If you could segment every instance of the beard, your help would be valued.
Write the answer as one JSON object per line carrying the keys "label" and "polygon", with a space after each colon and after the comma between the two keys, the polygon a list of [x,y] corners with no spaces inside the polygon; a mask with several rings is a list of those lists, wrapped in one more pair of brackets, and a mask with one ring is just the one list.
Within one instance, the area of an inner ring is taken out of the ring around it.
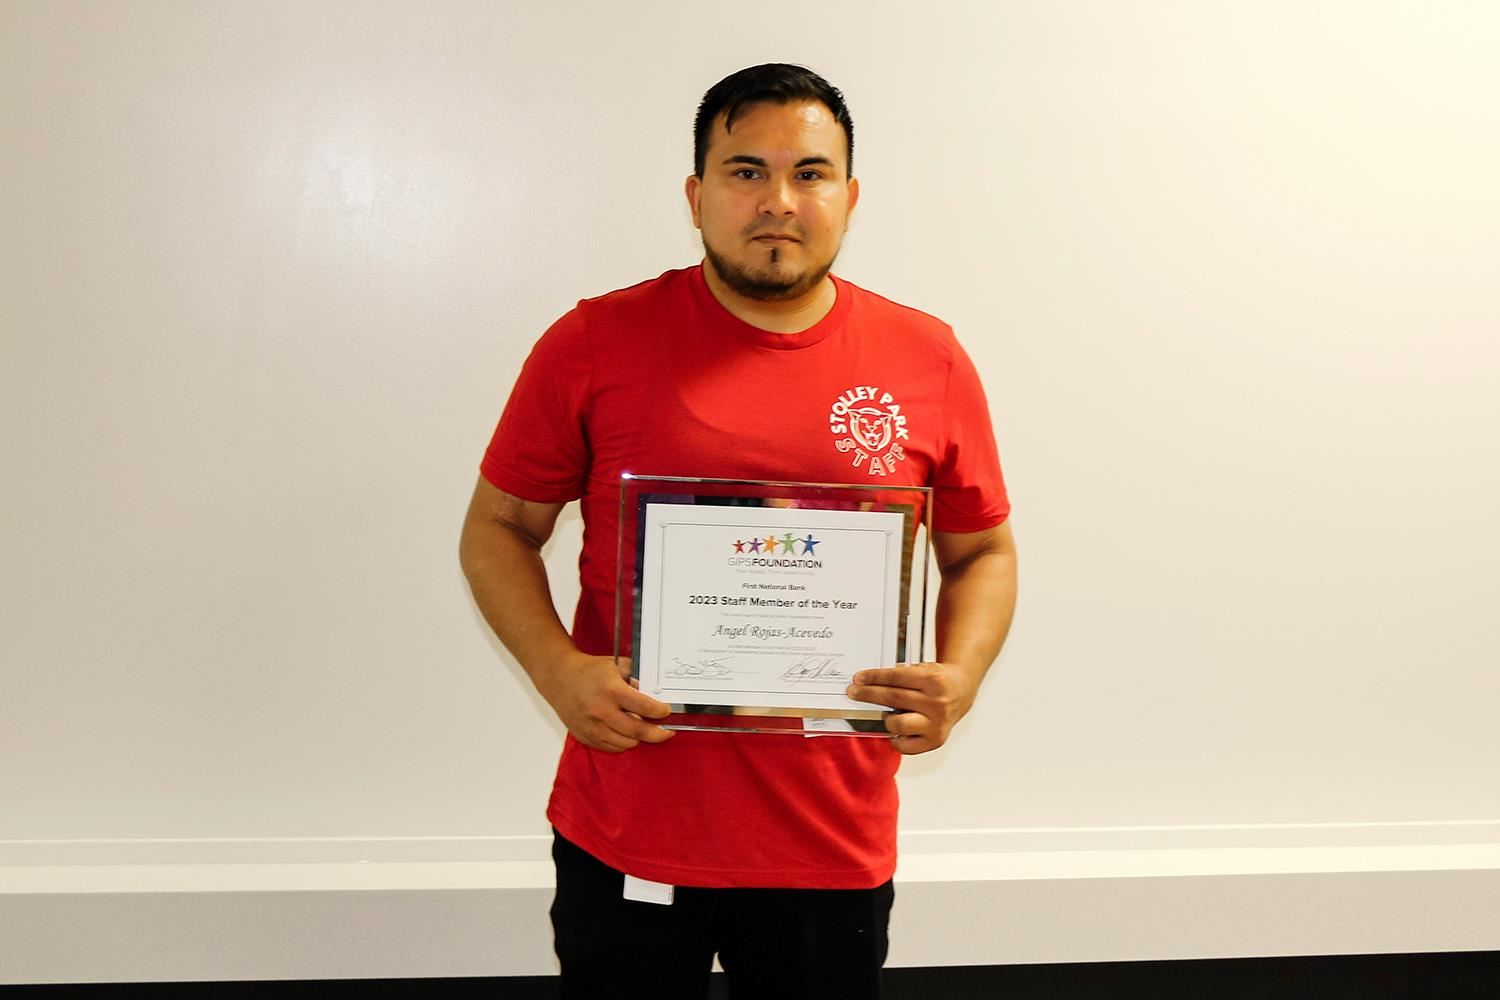
{"label": "beard", "polygon": [[735,292],[745,298],[762,301],[780,301],[797,298],[816,287],[830,271],[838,250],[827,262],[811,266],[799,273],[793,273],[776,265],[781,253],[780,248],[772,247],[767,251],[771,262],[758,270],[729,260],[715,251],[704,238],[703,244],[706,257],[721,280]]}

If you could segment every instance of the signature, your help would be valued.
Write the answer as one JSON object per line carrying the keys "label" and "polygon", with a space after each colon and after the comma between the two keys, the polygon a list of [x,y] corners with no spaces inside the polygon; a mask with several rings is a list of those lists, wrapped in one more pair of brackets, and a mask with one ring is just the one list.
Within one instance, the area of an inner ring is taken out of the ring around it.
{"label": "signature", "polygon": [[732,674],[732,668],[725,661],[728,657],[721,657],[713,659],[701,659],[695,662],[688,662],[673,656],[671,665],[665,672],[668,677],[722,678]]}
{"label": "signature", "polygon": [[829,656],[825,657],[807,656],[794,661],[783,674],[781,679],[787,683],[798,683],[814,681],[826,682],[841,681],[847,682],[848,676],[834,664],[837,657]]}

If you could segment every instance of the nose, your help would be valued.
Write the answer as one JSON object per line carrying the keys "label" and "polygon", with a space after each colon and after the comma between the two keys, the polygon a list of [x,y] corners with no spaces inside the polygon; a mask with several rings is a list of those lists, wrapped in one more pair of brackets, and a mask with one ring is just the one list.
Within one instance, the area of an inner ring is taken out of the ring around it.
{"label": "nose", "polygon": [[794,208],[794,199],[791,181],[787,178],[773,178],[768,180],[763,189],[760,210],[761,214],[778,215],[792,214]]}

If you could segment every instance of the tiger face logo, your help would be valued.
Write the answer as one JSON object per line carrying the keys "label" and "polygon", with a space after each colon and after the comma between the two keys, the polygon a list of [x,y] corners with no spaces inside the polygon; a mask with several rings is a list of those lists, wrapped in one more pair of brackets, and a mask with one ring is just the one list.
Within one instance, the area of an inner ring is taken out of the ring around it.
{"label": "tiger face logo", "polygon": [[849,455],[852,467],[864,471],[871,476],[886,476],[894,473],[898,464],[906,458],[902,441],[908,438],[907,419],[892,395],[877,386],[853,386],[840,395],[831,406],[828,425],[835,438],[834,447],[842,454]]}
{"label": "tiger face logo", "polygon": [[849,410],[848,416],[849,432],[859,446],[870,452],[880,452],[891,442],[893,434],[892,428],[893,416],[890,412],[881,410],[875,407],[862,407]]}

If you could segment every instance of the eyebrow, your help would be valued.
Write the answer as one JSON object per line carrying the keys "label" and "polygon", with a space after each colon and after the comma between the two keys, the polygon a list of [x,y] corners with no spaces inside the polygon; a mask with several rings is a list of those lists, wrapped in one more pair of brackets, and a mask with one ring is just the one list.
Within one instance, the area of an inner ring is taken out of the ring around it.
{"label": "eyebrow", "polygon": [[[765,168],[769,165],[763,158],[746,155],[736,155],[724,159],[723,164],[743,163]],[[808,156],[798,161],[793,167],[800,168],[811,165],[825,165],[831,167],[837,166],[829,158],[822,156]]]}

